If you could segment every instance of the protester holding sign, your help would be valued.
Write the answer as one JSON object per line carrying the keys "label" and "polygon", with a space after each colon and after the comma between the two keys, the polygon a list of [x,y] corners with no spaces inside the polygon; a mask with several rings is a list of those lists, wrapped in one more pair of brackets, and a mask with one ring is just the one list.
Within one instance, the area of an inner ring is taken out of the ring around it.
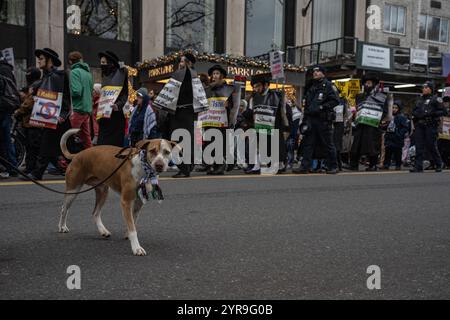
{"label": "protester holding sign", "polygon": [[128,100],[128,73],[126,68],[120,68],[119,58],[113,52],[105,51],[98,54],[101,60],[102,76],[102,89],[98,107],[97,116],[99,127],[98,145],[110,145],[120,147],[124,147],[126,120],[123,110]]}
{"label": "protester holding sign", "polygon": [[[70,126],[68,119],[71,112],[70,79],[68,74],[63,70],[57,70],[62,64],[57,53],[49,48],[35,51],[39,67],[43,72],[43,76],[35,97],[35,103],[30,121],[31,126],[43,128],[41,145],[36,167],[31,174],[31,178],[37,180],[41,180],[50,162],[57,168],[59,168],[57,157],[61,155],[60,144],[61,137]],[[63,170],[58,170],[61,174]]]}
{"label": "protester holding sign", "polygon": [[[250,107],[253,117],[254,129],[257,131],[258,141],[265,138],[267,141],[268,150],[271,154],[269,155],[272,159],[272,153],[271,137],[274,130],[279,130],[279,142],[278,140],[279,150],[278,159],[285,164],[287,160],[287,154],[286,141],[290,132],[290,122],[283,119],[283,114],[286,115],[286,107],[282,95],[275,91],[270,89],[271,74],[259,74],[252,77],[251,81],[254,91],[252,98],[250,100]],[[256,152],[256,159],[250,160],[255,165],[248,168],[244,173],[251,175],[261,174],[261,151],[258,147],[258,152]],[[278,163],[271,163],[272,167],[280,164]],[[278,173],[284,172],[286,168],[284,167]],[[255,148],[251,144],[250,148]]]}
{"label": "protester holding sign", "polygon": [[[199,114],[198,120],[205,132],[210,129],[220,130],[224,141],[226,138],[226,130],[230,125],[230,114],[234,104],[233,98],[235,90],[233,86],[227,84],[224,79],[226,78],[227,72],[220,65],[216,65],[207,71],[211,80],[209,85],[206,89],[206,93],[209,103],[209,110]],[[207,171],[207,175],[223,175],[227,167],[225,158],[226,152],[225,144],[224,142],[223,155],[223,162],[208,166]],[[204,146],[205,147],[210,143],[205,143]]]}
{"label": "protester holding sign", "polygon": [[[185,53],[180,60],[178,70],[172,76],[169,82],[163,89],[154,102],[154,107],[161,110],[166,111],[170,114],[170,134],[179,129],[187,130],[190,134],[191,146],[191,164],[178,164],[179,172],[173,178],[184,178],[189,177],[193,167],[194,157],[194,125],[196,114],[207,110],[209,106],[205,91],[194,67],[197,59],[190,53]],[[179,143],[182,141],[175,141]]]}
{"label": "protester holding sign", "polygon": [[359,171],[359,162],[362,155],[367,155],[369,158],[369,168],[365,169],[368,171],[378,171],[377,166],[382,147],[382,131],[380,128],[381,122],[388,113],[388,100],[386,95],[379,84],[379,78],[374,74],[368,74],[363,78],[364,92],[356,98],[357,110],[355,134],[351,153],[350,170],[355,171]]}

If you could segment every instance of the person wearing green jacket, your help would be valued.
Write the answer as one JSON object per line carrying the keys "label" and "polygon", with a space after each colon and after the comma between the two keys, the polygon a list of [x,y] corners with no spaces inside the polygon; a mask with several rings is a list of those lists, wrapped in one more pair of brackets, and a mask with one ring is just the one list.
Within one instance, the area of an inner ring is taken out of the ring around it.
{"label": "person wearing green jacket", "polygon": [[87,149],[92,147],[90,123],[91,116],[93,109],[92,101],[94,81],[93,83],[93,77],[90,71],[89,65],[83,62],[83,55],[79,52],[73,52],[69,54],[68,62],[71,68],[70,83],[73,108],[72,114],[70,118],[72,128],[80,129],[80,133],[78,135],[83,144],[84,148]]}

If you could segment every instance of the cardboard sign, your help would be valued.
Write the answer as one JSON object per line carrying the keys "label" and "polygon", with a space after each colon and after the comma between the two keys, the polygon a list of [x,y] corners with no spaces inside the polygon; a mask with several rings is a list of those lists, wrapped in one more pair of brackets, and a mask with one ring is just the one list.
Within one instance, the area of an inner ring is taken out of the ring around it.
{"label": "cardboard sign", "polygon": [[226,105],[228,98],[224,97],[214,97],[209,99],[209,107],[208,111],[203,112],[199,114],[198,120],[203,128],[209,127],[218,128],[228,128],[228,116],[227,112]]}
{"label": "cardboard sign", "polygon": [[182,82],[176,80],[172,78],[165,86],[154,102],[154,106],[160,109],[163,109],[175,111],[177,106],[178,99]]}
{"label": "cardboard sign", "polygon": [[3,57],[5,58],[9,65],[10,64],[15,70],[15,61],[14,52],[13,48],[7,48],[2,50]]}
{"label": "cardboard sign", "polygon": [[443,117],[442,124],[442,128],[439,138],[445,140],[450,140],[450,117]]}
{"label": "cardboard sign", "polygon": [[356,121],[357,124],[362,124],[377,128],[379,127],[383,115],[383,111],[382,110],[379,106],[370,104],[363,104],[363,105],[359,111],[358,110]]}
{"label": "cardboard sign", "polygon": [[276,114],[277,108],[275,107],[263,105],[259,105],[254,107],[255,126],[255,130],[260,133],[266,133],[270,135],[275,128]]}
{"label": "cardboard sign", "polygon": [[284,79],[285,77],[284,69],[283,54],[281,51],[273,51],[275,52],[270,52],[270,61],[272,77],[275,81],[276,80]]}
{"label": "cardboard sign", "polygon": [[46,90],[40,89],[35,97],[35,103],[32,112],[29,124],[34,127],[42,128],[46,128],[55,130],[57,129],[58,121],[61,112],[63,96],[63,93],[59,92],[54,92]]}
{"label": "cardboard sign", "polygon": [[117,100],[122,90],[122,86],[106,86],[102,88],[102,89],[100,98],[99,103],[97,115],[97,120],[99,120],[103,118],[108,119],[110,119],[112,114],[112,107]]}
{"label": "cardboard sign", "polygon": [[194,78],[193,80],[192,78],[193,96],[193,102],[194,110],[208,110],[209,106],[209,104],[208,99],[207,99],[205,90],[199,78]]}

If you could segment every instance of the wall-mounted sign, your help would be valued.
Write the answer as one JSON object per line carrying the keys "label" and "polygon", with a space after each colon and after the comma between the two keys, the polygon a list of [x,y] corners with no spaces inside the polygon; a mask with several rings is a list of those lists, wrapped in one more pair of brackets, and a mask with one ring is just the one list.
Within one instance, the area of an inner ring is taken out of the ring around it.
{"label": "wall-mounted sign", "polygon": [[423,65],[428,66],[428,52],[427,50],[417,49],[411,49],[411,55],[410,60],[411,64]]}
{"label": "wall-mounted sign", "polygon": [[383,46],[360,42],[358,44],[358,62],[357,67],[360,69],[372,70],[381,71],[391,71],[393,63],[392,51],[390,47]]}
{"label": "wall-mounted sign", "polygon": [[169,65],[149,69],[148,74],[149,78],[155,78],[168,75],[169,77],[175,70],[175,65],[173,64]]}

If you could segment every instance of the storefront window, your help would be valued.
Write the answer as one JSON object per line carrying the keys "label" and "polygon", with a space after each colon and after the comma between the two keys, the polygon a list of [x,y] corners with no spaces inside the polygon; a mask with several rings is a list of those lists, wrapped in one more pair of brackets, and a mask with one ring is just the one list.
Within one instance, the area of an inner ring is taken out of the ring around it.
{"label": "storefront window", "polygon": [[26,24],[25,14],[26,8],[26,0],[0,0],[0,23],[13,24],[11,25],[25,26]]}
{"label": "storefront window", "polygon": [[[68,32],[72,34],[79,35],[94,36],[107,39],[111,39],[125,41],[132,41],[132,0],[67,0],[68,12],[69,16],[80,14],[81,25],[74,23],[72,27],[68,28]],[[76,21],[76,16],[73,20]],[[70,10],[74,8],[76,10]]]}
{"label": "storefront window", "polygon": [[246,0],[246,56],[257,56],[266,54],[275,47],[281,49],[284,44],[284,12],[285,0]]}
{"label": "storefront window", "polygon": [[171,52],[186,48],[193,49],[202,52],[214,52],[214,45],[215,15],[215,0],[198,0],[194,1],[186,0],[166,0],[166,52]]}

